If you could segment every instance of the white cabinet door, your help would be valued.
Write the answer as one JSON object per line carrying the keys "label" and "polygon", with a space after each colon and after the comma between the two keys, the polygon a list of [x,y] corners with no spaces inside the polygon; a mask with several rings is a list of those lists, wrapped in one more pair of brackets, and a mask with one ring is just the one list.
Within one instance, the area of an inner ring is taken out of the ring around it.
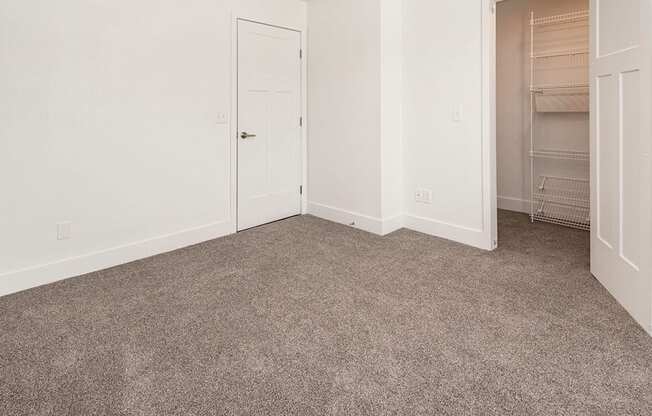
{"label": "white cabinet door", "polygon": [[301,40],[299,32],[246,21],[238,20],[238,147],[237,167],[238,181],[238,231],[299,214],[301,201],[300,191],[301,179],[301,129],[300,125],[301,107]]}
{"label": "white cabinet door", "polygon": [[650,268],[652,223],[650,218],[652,213],[651,200],[652,184],[650,171],[651,113],[650,99],[652,94],[650,63],[650,0],[591,0],[591,128],[592,192],[591,269],[593,274],[647,331],[652,331],[652,275]]}

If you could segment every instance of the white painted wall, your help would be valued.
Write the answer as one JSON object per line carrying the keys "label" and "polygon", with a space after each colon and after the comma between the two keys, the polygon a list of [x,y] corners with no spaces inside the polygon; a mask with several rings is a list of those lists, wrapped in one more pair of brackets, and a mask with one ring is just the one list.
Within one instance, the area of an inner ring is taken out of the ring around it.
{"label": "white painted wall", "polygon": [[[59,2],[36,0],[7,0],[0,3],[0,24],[3,40],[0,47],[0,185],[3,192],[0,209],[0,295],[42,283],[113,265],[234,232],[231,195],[229,123],[217,124],[217,113],[232,114],[232,15],[299,29],[305,28],[305,4],[298,0],[200,0],[189,2],[151,0],[98,2],[78,0]],[[72,221],[72,240],[56,241],[56,222]]]}
{"label": "white painted wall", "polygon": [[403,0],[381,0],[380,25],[380,35],[381,107],[380,125],[381,143],[381,211],[384,227],[383,234],[396,230],[402,226],[403,208],[403,108],[402,102],[403,84],[403,20],[402,16]]}
{"label": "white painted wall", "polygon": [[[482,30],[483,12],[490,3],[476,0],[437,2],[426,0],[412,0],[404,2],[404,98],[403,102],[405,198],[406,225],[410,228],[488,249],[492,248],[490,224],[487,220],[487,185],[490,178],[485,172],[489,160],[483,160],[483,152],[489,147],[483,140],[483,35]],[[415,203],[415,194],[417,187],[433,191],[432,204]],[[453,112],[458,108],[462,109],[462,121],[453,121]]]}
{"label": "white painted wall", "polygon": [[[341,0],[310,0],[308,10],[309,42],[309,213],[383,235],[403,226],[485,248],[492,249],[491,196],[490,147],[486,119],[483,115],[483,60],[482,11],[488,12],[489,2],[474,1],[454,2],[367,0],[353,2]],[[431,204],[416,204],[413,196],[418,187],[430,190],[434,197]],[[452,122],[453,109],[463,107],[463,121]]]}
{"label": "white painted wall", "polygon": [[[530,185],[529,153],[530,147],[530,95],[529,91],[530,73],[530,29],[529,22],[531,10],[539,17],[553,15],[588,9],[588,0],[507,0],[498,4],[496,17],[497,55],[497,164],[498,200],[500,208],[525,212],[529,213]],[[546,136],[552,147],[563,148],[572,148],[579,151],[588,151],[589,135],[589,125],[588,114],[577,113],[557,114],[552,113],[539,116],[537,135],[539,143],[546,144]],[[588,178],[588,166],[570,162],[546,161],[544,168],[556,172],[559,176],[581,177]]]}
{"label": "white painted wall", "polygon": [[381,95],[380,88],[380,0],[311,0],[308,7],[309,46],[308,79],[309,143],[309,212],[336,221],[349,223],[356,221],[358,226],[371,230],[378,228],[381,215],[380,140]]}
{"label": "white painted wall", "polygon": [[402,223],[401,93],[402,83],[401,0],[310,0],[308,10],[309,44],[308,86],[309,94],[309,213],[380,234],[385,234],[399,228]]}

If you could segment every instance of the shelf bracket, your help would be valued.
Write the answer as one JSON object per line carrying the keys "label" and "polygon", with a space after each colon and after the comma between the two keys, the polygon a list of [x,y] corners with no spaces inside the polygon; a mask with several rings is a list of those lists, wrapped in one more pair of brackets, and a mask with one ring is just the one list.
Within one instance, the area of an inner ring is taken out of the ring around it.
{"label": "shelf bracket", "polygon": [[545,186],[547,178],[546,176],[543,176],[542,181],[539,187],[539,190],[542,191],[545,189]]}

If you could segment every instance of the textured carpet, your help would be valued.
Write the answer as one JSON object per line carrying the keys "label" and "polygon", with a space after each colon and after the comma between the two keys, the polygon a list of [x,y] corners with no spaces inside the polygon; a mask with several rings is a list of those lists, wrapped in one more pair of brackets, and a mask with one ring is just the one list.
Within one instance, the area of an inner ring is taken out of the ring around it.
{"label": "textured carpet", "polygon": [[297,217],[178,251],[0,298],[0,415],[220,415],[224,414],[369,415],[395,414],[418,415],[652,415],[652,341],[588,272],[588,234],[547,224],[530,225],[525,215],[500,212],[500,250],[489,253],[403,229],[383,238],[308,216]]}

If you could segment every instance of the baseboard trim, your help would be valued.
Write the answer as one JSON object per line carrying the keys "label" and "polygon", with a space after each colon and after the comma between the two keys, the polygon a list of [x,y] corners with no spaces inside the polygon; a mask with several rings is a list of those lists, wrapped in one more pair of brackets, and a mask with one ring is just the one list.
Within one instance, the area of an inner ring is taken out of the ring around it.
{"label": "baseboard trim", "polygon": [[386,235],[401,229],[404,228],[404,215],[401,214],[382,221],[382,235]]}
{"label": "baseboard trim", "polygon": [[530,201],[518,198],[498,196],[498,209],[506,210],[530,214]]}
{"label": "baseboard trim", "polygon": [[399,215],[385,220],[378,218],[358,213],[327,205],[313,202],[308,202],[308,213],[314,216],[334,222],[354,227],[378,235],[386,235],[403,227],[403,216]]}
{"label": "baseboard trim", "polygon": [[53,262],[0,274],[0,296],[7,295],[54,282],[108,268],[138,260],[218,238],[235,232],[235,227],[232,221],[224,221],[210,224],[110,248],[74,257],[67,258]]}
{"label": "baseboard trim", "polygon": [[[116,266],[189,246],[235,233],[235,224],[230,221],[212,223],[198,227],[114,247],[82,255],[22,269],[0,273],[0,296],[3,296],[77,276]],[[377,218],[313,202],[308,202],[308,213],[320,218],[346,225],[354,223],[353,227],[381,236],[405,228],[487,250],[494,249],[482,231],[412,215],[399,215],[386,219]]]}
{"label": "baseboard trim", "polygon": [[483,230],[470,228],[462,226],[434,220],[427,218],[407,214],[404,218],[404,224],[406,228],[436,237],[442,238],[486,250],[494,250],[493,244]]}
{"label": "baseboard trim", "polygon": [[334,222],[354,227],[378,235],[386,235],[402,228],[406,228],[436,237],[446,239],[486,250],[494,250],[493,244],[482,230],[470,228],[438,221],[413,215],[400,215],[383,220],[377,218],[322,204],[308,202],[308,213],[317,217]]}

